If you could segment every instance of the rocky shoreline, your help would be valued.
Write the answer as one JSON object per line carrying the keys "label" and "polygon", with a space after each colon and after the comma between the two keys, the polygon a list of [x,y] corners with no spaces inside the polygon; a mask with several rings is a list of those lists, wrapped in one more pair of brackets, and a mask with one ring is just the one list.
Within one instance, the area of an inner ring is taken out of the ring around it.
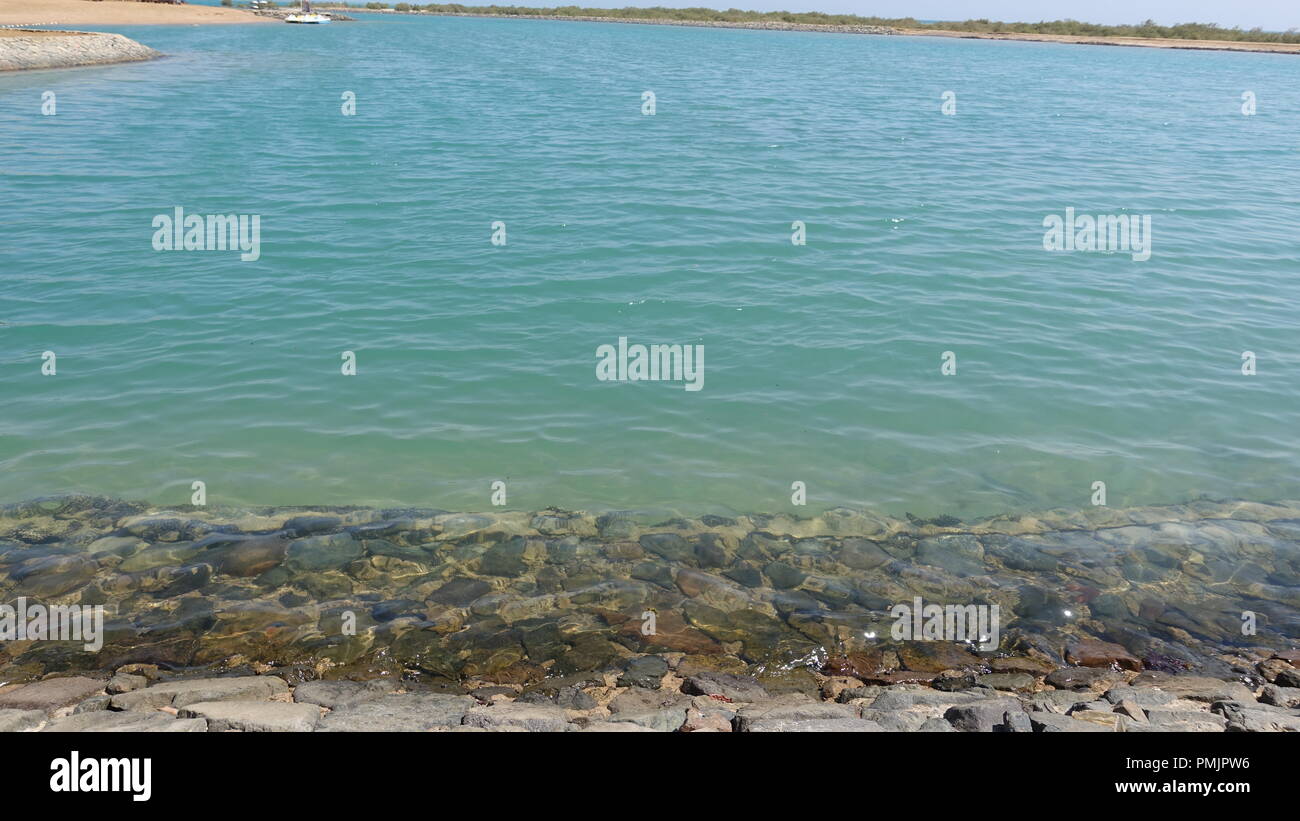
{"label": "rocky shoreline", "polygon": [[[102,497],[74,496],[0,506],[0,602],[103,608],[102,644],[90,652],[81,642],[31,639],[0,642],[0,711],[0,725],[26,729],[394,729],[406,723],[419,728],[765,731],[863,730],[1149,731],[1300,730],[1300,502],[1198,502],[1160,507],[1047,511],[975,521],[902,519],[842,508],[804,517],[782,514],[660,520],[632,513],[594,514],[562,510],[462,513],[428,509],[164,508]],[[998,608],[1001,628],[985,643],[898,636],[892,607],[920,598],[946,605]],[[198,688],[195,695],[163,700],[177,689]]]}
{"label": "rocky shoreline", "polygon": [[1038,680],[1041,670],[1014,660],[998,665],[1007,672],[944,676],[931,683],[866,684],[854,676],[836,675],[800,682],[729,673],[680,655],[646,655],[629,660],[620,671],[548,678],[526,685],[476,681],[440,687],[388,679],[299,681],[297,677],[241,671],[217,678],[176,678],[151,665],[129,665],[106,680],[75,676],[50,678],[27,685],[0,687],[0,731],[89,732],[1077,732],[1300,732],[1300,654],[1294,652],[1259,663],[1257,672],[1274,680],[1256,692],[1241,683],[1206,677],[1085,667],[1059,669]]}
{"label": "rocky shoreline", "polygon": [[143,61],[164,56],[155,50],[119,34],[67,31],[6,29],[0,32],[0,71],[61,68]]}

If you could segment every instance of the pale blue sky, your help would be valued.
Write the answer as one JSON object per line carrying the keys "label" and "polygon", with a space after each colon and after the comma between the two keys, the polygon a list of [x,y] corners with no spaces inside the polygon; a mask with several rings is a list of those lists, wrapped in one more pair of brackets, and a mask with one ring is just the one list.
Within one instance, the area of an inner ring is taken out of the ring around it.
{"label": "pale blue sky", "polygon": [[[1068,18],[1097,23],[1137,23],[1149,18],[1163,24],[1186,22],[1213,22],[1228,27],[1251,28],[1257,26],[1270,30],[1300,29],[1300,0],[904,0],[721,0],[650,0],[631,2],[617,5],[661,5],[673,7],[704,6],[719,8],[730,7],[759,10],[819,11],[887,17],[913,17],[918,19],[961,20],[975,18],[1033,22]],[[593,0],[585,0],[581,5],[600,6]]]}

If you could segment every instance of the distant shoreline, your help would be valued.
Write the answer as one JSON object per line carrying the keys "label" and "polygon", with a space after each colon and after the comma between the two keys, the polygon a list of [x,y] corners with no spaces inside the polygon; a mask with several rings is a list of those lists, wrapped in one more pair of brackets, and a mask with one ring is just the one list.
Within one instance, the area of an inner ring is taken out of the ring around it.
{"label": "distant shoreline", "polygon": [[1300,44],[1244,41],[1104,36],[977,32],[931,29],[898,28],[873,25],[826,25],[770,21],[752,22],[711,21],[545,15],[521,15],[433,12],[418,10],[370,9],[324,3],[316,6],[322,10],[340,9],[355,13],[418,16],[469,17],[474,18],[587,22],[783,31],[796,31],[828,33],[941,37],[968,39],[1003,40],[1089,45],[1292,54],[1300,54]]}

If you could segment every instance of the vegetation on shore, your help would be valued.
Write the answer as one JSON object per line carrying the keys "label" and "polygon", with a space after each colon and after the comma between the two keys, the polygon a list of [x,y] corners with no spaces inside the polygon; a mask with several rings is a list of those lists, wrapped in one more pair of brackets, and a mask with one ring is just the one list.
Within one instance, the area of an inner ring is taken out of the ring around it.
{"label": "vegetation on shore", "polygon": [[586,17],[722,23],[767,23],[848,26],[885,26],[904,29],[955,31],[977,34],[1040,34],[1157,39],[1215,40],[1272,43],[1300,43],[1300,30],[1292,29],[1287,32],[1269,32],[1259,29],[1224,28],[1215,24],[1195,23],[1161,26],[1150,20],[1134,25],[1102,25],[1066,20],[1020,23],[977,19],[958,22],[921,22],[913,18],[888,18],[814,12],[764,12],[730,9],[723,11],[699,7],[678,9],[660,7],[607,9],[570,6],[545,8],[512,6],[469,6],[458,4],[434,4],[369,2],[365,3],[320,3],[316,5],[355,8],[386,9],[435,13],[519,17]]}

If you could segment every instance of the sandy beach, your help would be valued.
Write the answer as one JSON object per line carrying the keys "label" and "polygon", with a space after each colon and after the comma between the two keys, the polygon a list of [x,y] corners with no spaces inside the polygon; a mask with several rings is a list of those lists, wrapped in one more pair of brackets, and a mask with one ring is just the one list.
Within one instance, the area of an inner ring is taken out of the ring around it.
{"label": "sandy beach", "polygon": [[248,11],[223,7],[136,2],[135,0],[10,0],[0,6],[0,26],[82,25],[173,25],[267,23],[275,21],[257,16]]}
{"label": "sandy beach", "polygon": [[899,29],[898,34],[917,36],[933,36],[972,39],[1012,40],[1075,44],[1204,50],[1241,51],[1295,54],[1300,54],[1300,44],[1235,41],[1114,37],[1101,37],[1066,35],[1009,33],[1001,34],[919,29]]}

